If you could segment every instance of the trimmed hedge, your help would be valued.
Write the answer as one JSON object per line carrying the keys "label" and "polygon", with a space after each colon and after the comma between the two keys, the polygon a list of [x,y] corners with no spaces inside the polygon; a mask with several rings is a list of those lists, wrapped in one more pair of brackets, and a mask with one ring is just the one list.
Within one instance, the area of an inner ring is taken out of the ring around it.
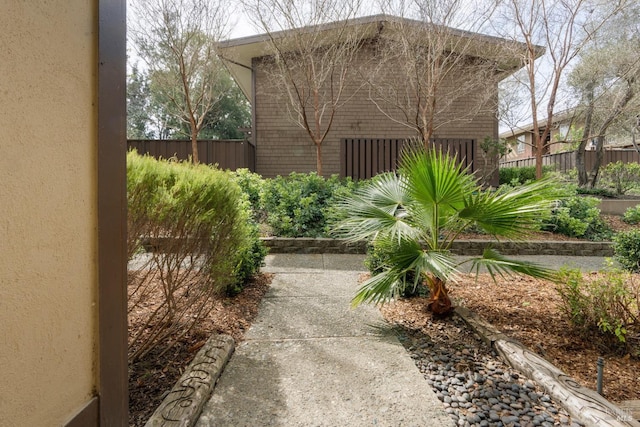
{"label": "trimmed hedge", "polygon": [[129,233],[128,250],[129,258],[139,250],[142,242],[160,229],[163,238],[183,238],[200,239],[203,243],[199,249],[206,252],[215,247],[217,255],[208,268],[212,272],[218,272],[221,277],[215,278],[217,290],[225,292],[231,287],[242,284],[261,267],[266,251],[259,239],[257,224],[251,220],[249,200],[234,181],[231,174],[206,165],[194,165],[184,162],[160,161],[131,152],[127,155],[127,188]]}
{"label": "trimmed hedge", "polygon": [[[143,321],[131,325],[129,332],[129,356],[132,361],[138,360],[158,346],[170,347],[176,343],[175,334],[192,329],[212,308],[213,295],[237,293],[248,279],[256,273],[266,255],[266,250],[259,238],[258,227],[251,214],[250,202],[229,173],[204,165],[195,166],[189,163],[161,161],[131,152],[127,155],[128,255],[134,266],[128,273],[128,312],[136,314],[135,318],[145,317]],[[151,245],[151,252],[142,254],[146,245]]]}

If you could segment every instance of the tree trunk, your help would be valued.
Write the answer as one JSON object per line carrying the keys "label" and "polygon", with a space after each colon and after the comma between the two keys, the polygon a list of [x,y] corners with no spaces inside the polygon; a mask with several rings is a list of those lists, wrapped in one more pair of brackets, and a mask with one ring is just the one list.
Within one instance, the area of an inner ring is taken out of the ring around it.
{"label": "tree trunk", "polygon": [[594,106],[594,85],[589,85],[586,89],[586,93],[587,109],[585,115],[585,122],[581,141],[576,152],[576,166],[578,173],[578,183],[579,187],[584,187],[588,185],[588,175],[586,170],[585,157],[586,146],[587,146],[591,133],[592,121]]}
{"label": "tree trunk", "polygon": [[192,157],[192,160],[194,164],[198,164],[199,163],[199,159],[197,142],[198,134],[197,129],[193,128],[192,126],[191,133]]}
{"label": "tree trunk", "polygon": [[322,145],[323,144],[315,142],[316,150],[316,164],[317,174],[321,177],[323,173],[322,168],[322,149],[321,151]]}
{"label": "tree trunk", "polygon": [[444,282],[438,278],[432,278],[428,279],[431,295],[427,307],[428,310],[437,315],[445,315],[451,313],[453,310],[452,303],[450,299]]}
{"label": "tree trunk", "polygon": [[603,147],[605,138],[603,134],[599,134],[596,139],[596,156],[593,168],[591,174],[591,178],[590,187],[594,189],[597,184],[599,174],[599,170],[602,163],[603,157],[604,148]]}
{"label": "tree trunk", "polygon": [[542,138],[538,136],[538,141],[536,145],[535,161],[536,163],[536,179],[541,179],[543,174],[542,173],[542,167],[543,145]]}
{"label": "tree trunk", "polygon": [[592,188],[596,186],[599,173],[599,169],[602,163],[605,137],[607,130],[614,121],[622,112],[634,95],[633,84],[636,79],[627,80],[627,87],[624,96],[618,101],[609,115],[600,127],[598,131],[596,143],[596,160],[592,171],[591,182],[591,186]]}

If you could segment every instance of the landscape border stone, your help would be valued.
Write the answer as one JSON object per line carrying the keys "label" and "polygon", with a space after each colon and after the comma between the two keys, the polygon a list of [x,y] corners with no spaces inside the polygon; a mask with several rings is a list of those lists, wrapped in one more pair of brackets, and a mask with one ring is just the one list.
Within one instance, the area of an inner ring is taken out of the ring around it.
{"label": "landscape border stone", "polygon": [[516,340],[509,337],[480,317],[464,307],[457,307],[455,312],[487,343],[512,367],[516,369],[545,389],[548,394],[563,405],[571,416],[588,427],[640,427],[640,422],[634,420],[630,414],[604,398],[593,390],[583,387],[559,369],[538,355]]}
{"label": "landscape border stone", "polygon": [[235,349],[235,342],[233,338],[227,335],[214,334],[207,341],[197,354],[184,373],[164,399],[160,405],[146,423],[145,427],[167,426],[172,427],[193,427],[198,420],[204,406],[210,397],[217,381]]}
{"label": "landscape border stone", "polygon": [[[595,256],[608,257],[613,256],[612,242],[571,241],[528,241],[514,242],[510,241],[504,242],[493,241],[490,246],[506,255],[548,255],[571,256]],[[367,242],[350,243],[342,239],[322,238],[297,238],[267,237],[261,239],[269,249],[272,254],[319,254],[323,253],[332,254],[366,254]],[[456,240],[451,247],[452,252],[458,255],[480,255],[487,246],[487,240]]]}

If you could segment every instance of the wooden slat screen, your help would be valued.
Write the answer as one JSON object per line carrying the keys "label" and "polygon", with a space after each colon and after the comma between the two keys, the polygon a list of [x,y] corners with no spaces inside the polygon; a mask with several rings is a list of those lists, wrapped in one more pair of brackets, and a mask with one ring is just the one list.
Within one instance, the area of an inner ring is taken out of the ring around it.
{"label": "wooden slat screen", "polygon": [[[363,138],[341,139],[341,166],[340,173],[342,177],[350,177],[354,179],[367,179],[384,172],[396,171],[403,147],[407,143],[407,139]],[[456,156],[459,161],[472,172],[475,170],[473,164],[475,149],[475,140],[467,139],[435,139],[430,142],[442,150]]]}

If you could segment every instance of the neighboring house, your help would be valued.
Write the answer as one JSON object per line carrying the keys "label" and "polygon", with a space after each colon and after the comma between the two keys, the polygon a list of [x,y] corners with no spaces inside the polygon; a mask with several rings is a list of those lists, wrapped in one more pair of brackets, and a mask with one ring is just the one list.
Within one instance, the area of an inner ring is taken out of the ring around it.
{"label": "neighboring house", "polygon": [[[316,170],[315,149],[306,132],[292,120],[285,103],[275,87],[269,83],[271,49],[270,38],[287,37],[294,30],[267,35],[258,35],[226,41],[220,44],[221,55],[231,73],[253,107],[253,124],[252,135],[256,150],[256,172],[266,177],[288,174],[293,171],[304,172]],[[355,140],[367,145],[383,139],[385,143],[416,137],[415,131],[390,119],[379,110],[369,97],[369,91],[358,84],[351,84],[343,96],[346,101],[335,117],[332,128],[322,146],[324,175],[345,173],[346,149],[347,140]],[[498,138],[498,123],[496,117],[497,83],[521,66],[513,53],[505,55],[506,47],[495,67],[495,81],[490,83],[495,94],[472,118],[467,114],[475,94],[469,93],[467,98],[460,97],[446,110],[437,117],[440,122],[433,136],[434,140],[454,140],[473,141],[473,169],[482,175],[492,173],[488,181],[495,181],[497,159],[488,158],[480,153],[480,143],[487,137]],[[363,43],[357,59],[357,66],[361,73],[367,73],[367,66],[373,67],[376,51],[375,39],[393,34],[393,26],[399,23],[415,25],[426,25],[421,22],[383,15],[355,19],[351,26],[368,26],[361,33],[368,43]],[[506,41],[501,39],[450,29],[458,37],[467,38],[482,46],[474,50],[487,55],[494,54]],[[370,156],[368,149],[363,148],[353,155]],[[323,31],[331,31],[332,27],[329,23]],[[397,73],[391,78],[402,79]],[[367,157],[367,162],[376,160]],[[457,76],[451,75],[452,82]]]}
{"label": "neighboring house", "polygon": [[[566,111],[556,114],[554,117],[553,127],[547,135],[543,155],[559,153],[574,150],[581,135],[584,122],[581,118],[575,115],[573,111]],[[534,139],[534,129],[533,122],[500,134],[500,138],[506,141],[510,150],[500,161],[507,161],[518,160],[530,158],[535,156]],[[546,119],[538,122],[539,131],[541,135],[545,131],[547,123]],[[586,149],[590,150],[594,149],[594,143],[589,142]]]}

